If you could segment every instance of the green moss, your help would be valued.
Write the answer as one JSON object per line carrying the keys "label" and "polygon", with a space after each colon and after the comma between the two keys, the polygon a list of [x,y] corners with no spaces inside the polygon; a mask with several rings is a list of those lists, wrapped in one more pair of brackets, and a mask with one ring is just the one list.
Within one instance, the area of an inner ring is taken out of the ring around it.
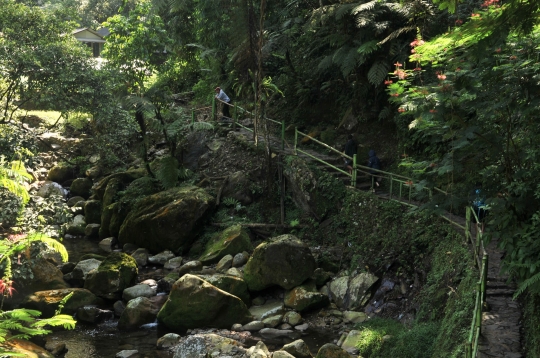
{"label": "green moss", "polygon": [[206,248],[200,259],[201,262],[206,263],[214,263],[219,261],[223,257],[229,254],[234,255],[240,252],[247,251],[252,251],[253,249],[249,236],[245,230],[244,231],[240,225],[236,225],[229,227],[223,231],[214,235],[211,240],[207,243]]}

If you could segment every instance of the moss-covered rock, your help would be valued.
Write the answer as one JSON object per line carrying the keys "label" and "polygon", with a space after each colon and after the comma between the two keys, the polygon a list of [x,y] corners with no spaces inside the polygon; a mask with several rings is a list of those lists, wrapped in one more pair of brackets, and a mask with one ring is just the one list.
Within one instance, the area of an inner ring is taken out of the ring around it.
{"label": "moss-covered rock", "polygon": [[65,163],[60,163],[49,170],[47,177],[48,180],[59,183],[62,183],[70,179],[74,178],[76,172],[75,167]]}
{"label": "moss-covered rock", "polygon": [[154,322],[159,310],[159,306],[146,297],[138,297],[129,301],[125,309],[122,313],[118,322],[118,329],[125,330],[135,329],[141,326],[141,325]]}
{"label": "moss-covered rock", "polygon": [[316,263],[308,246],[292,235],[282,235],[269,242],[264,242],[257,247],[245,267],[244,274],[244,278],[250,291],[259,291],[275,285],[280,286],[286,289],[290,289],[301,284],[312,275],[316,267]]}
{"label": "moss-covered rock", "polygon": [[234,276],[219,274],[214,274],[212,275],[196,275],[199,277],[220,289],[233,295],[241,299],[246,305],[250,306],[250,296],[248,290],[247,285],[244,280],[238,277]]}
{"label": "moss-covered rock", "polygon": [[252,317],[247,307],[242,300],[214,286],[200,278],[194,275],[186,274],[173,284],[171,292],[167,301],[158,314],[158,321],[162,323],[167,327],[174,330],[182,330],[201,327],[229,328],[235,323],[239,323],[244,324],[251,321]]}
{"label": "moss-covered rock", "polygon": [[70,191],[71,195],[80,196],[86,199],[89,197],[91,188],[92,188],[93,183],[91,179],[87,178],[76,178],[72,183],[70,187]]}
{"label": "moss-covered rock", "polygon": [[222,258],[227,255],[234,255],[246,251],[251,251],[253,248],[248,233],[239,225],[234,225],[219,233],[217,233],[211,238],[207,244],[204,252],[199,260],[204,264],[209,264],[218,262]]}
{"label": "moss-covered rock", "polygon": [[91,292],[88,290],[80,288],[67,288],[56,290],[38,291],[26,297],[21,304],[21,308],[33,309],[42,312],[42,318],[52,317],[57,309],[61,300],[65,298],[68,294],[73,293],[62,309],[62,313],[67,314],[74,314],[78,308],[88,305],[97,305],[101,300]]}
{"label": "moss-covered rock", "polygon": [[101,201],[104,196],[105,192],[110,181],[114,179],[122,182],[126,186],[133,181],[146,175],[146,169],[134,169],[123,172],[117,173],[108,176],[104,178],[98,183],[94,189],[94,192]]}
{"label": "moss-covered rock", "polygon": [[214,205],[214,198],[202,189],[195,186],[185,186],[172,189],[145,197],[133,208],[124,221],[119,232],[119,240],[120,244],[132,243],[140,247],[145,247],[152,253],[157,253],[166,250],[170,250],[176,253],[181,253],[188,250],[195,237],[196,231]]}
{"label": "moss-covered rock", "polygon": [[347,352],[336,345],[331,343],[327,343],[320,348],[316,356],[316,358],[349,358],[351,357]]}
{"label": "moss-covered rock", "polygon": [[85,282],[84,288],[89,290],[98,296],[107,299],[120,299],[124,289],[135,284],[138,271],[135,259],[124,253],[113,252],[104,260],[96,270],[89,273]]}
{"label": "moss-covered rock", "polygon": [[101,223],[99,235],[101,239],[103,239],[111,236],[118,237],[121,226],[123,223],[129,212],[129,207],[116,202],[104,208],[102,212],[101,219]]}
{"label": "moss-covered rock", "polygon": [[101,222],[101,217],[102,205],[101,201],[97,200],[89,200],[85,202],[84,206],[85,220],[87,224],[100,224]]}

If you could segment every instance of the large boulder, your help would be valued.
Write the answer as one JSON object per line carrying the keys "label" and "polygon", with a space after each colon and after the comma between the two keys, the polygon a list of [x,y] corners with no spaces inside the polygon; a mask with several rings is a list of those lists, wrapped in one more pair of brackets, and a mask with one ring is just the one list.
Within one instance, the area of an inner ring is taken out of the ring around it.
{"label": "large boulder", "polygon": [[325,307],[329,304],[329,297],[317,291],[314,282],[310,282],[310,283],[295,287],[286,293],[284,299],[284,304],[288,307],[300,312],[302,312],[320,308]]}
{"label": "large boulder", "polygon": [[72,271],[69,274],[65,275],[65,279],[74,285],[79,287],[83,286],[89,272],[93,270],[98,268],[102,261],[92,258],[91,259],[83,260],[79,261]]}
{"label": "large boulder", "polygon": [[215,274],[211,275],[196,275],[211,284],[222,290],[231,294],[241,299],[246,305],[250,306],[250,297],[247,286],[243,279],[234,276],[219,274]]}
{"label": "large boulder", "polygon": [[85,197],[83,198],[88,198],[93,184],[92,180],[88,178],[76,178],[72,183],[70,187],[70,191],[71,195]]}
{"label": "large boulder", "polygon": [[245,267],[244,274],[244,278],[250,291],[259,291],[272,286],[276,285],[286,289],[290,289],[301,284],[312,275],[316,267],[316,263],[308,246],[292,235],[282,235],[269,242],[264,242],[257,247]]}
{"label": "large boulder", "polygon": [[141,326],[141,325],[154,322],[160,307],[147,297],[137,297],[137,298],[130,300],[122,313],[118,322],[118,329],[125,330],[135,329]]}
{"label": "large boulder", "polygon": [[125,253],[113,252],[101,263],[97,269],[89,273],[85,282],[84,287],[100,297],[111,300],[120,299],[124,289],[129,287],[135,284],[138,272],[136,260]]}
{"label": "large boulder", "polygon": [[160,311],[157,317],[159,321],[169,328],[175,330],[182,330],[200,327],[230,328],[235,323],[246,323],[252,321],[252,317],[245,303],[240,299],[214,286],[200,278],[190,274],[186,274],[173,284],[171,292],[167,301]]}
{"label": "large boulder", "polygon": [[[117,173],[108,176],[104,178],[95,186],[94,191],[98,198],[103,201],[105,192],[110,181],[122,182],[123,186],[124,187],[135,180],[142,177],[146,174],[146,169],[135,169]],[[112,184],[111,187],[112,187],[116,184]]]}
{"label": "large boulder", "polygon": [[48,180],[59,183],[63,183],[66,181],[75,177],[76,171],[74,167],[64,163],[60,163],[49,170],[47,177]]}
{"label": "large boulder", "polygon": [[223,188],[222,195],[224,197],[229,197],[234,199],[244,205],[249,205],[253,201],[252,196],[253,195],[251,189],[252,183],[244,172],[238,171],[229,176],[228,179]]}
{"label": "large boulder", "polygon": [[204,265],[218,262],[222,258],[227,255],[235,255],[244,251],[251,251],[253,248],[248,233],[239,225],[236,225],[229,227],[223,231],[214,235],[207,243],[205,251],[199,259]]}
{"label": "large boulder", "polygon": [[354,310],[365,305],[371,296],[371,287],[378,281],[378,277],[366,272],[362,272],[352,277],[348,276],[342,276],[337,278],[329,283],[328,286],[331,298],[339,308]]}
{"label": "large boulder", "polygon": [[180,253],[188,249],[195,238],[195,231],[214,206],[214,198],[202,189],[195,186],[186,186],[175,188],[146,197],[139,202],[127,216],[120,230],[119,239],[120,244],[130,243],[147,248],[150,252],[155,253],[168,249],[176,253]]}
{"label": "large boulder", "polygon": [[18,290],[20,293],[25,292],[31,292],[67,288],[68,284],[63,280],[63,274],[60,269],[50,262],[43,258],[37,258],[31,261],[31,269],[33,274],[33,278],[26,282],[20,282],[25,287]]}
{"label": "large boulder", "polygon": [[100,224],[101,222],[102,203],[98,200],[89,200],[85,202],[84,207],[85,219],[87,224]]}
{"label": "large boulder", "polygon": [[62,196],[60,197],[65,198],[67,191],[59,184],[55,182],[47,181],[45,181],[38,190],[37,195],[44,198],[48,198],[53,195]]}
{"label": "large boulder", "polygon": [[71,293],[73,294],[67,301],[62,309],[62,313],[67,314],[71,314],[75,313],[77,309],[86,305],[94,305],[100,303],[101,300],[97,298],[94,294],[87,290],[80,288],[66,288],[66,289],[42,291],[38,291],[26,297],[25,299],[21,304],[21,308],[33,309],[42,312],[42,317],[45,318],[52,317],[57,309],[61,300]]}

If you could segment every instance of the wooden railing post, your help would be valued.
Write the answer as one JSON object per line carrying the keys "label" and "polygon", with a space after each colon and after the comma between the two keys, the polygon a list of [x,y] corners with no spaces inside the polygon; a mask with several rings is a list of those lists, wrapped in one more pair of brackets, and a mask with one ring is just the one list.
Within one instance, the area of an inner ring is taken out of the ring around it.
{"label": "wooden railing post", "polygon": [[353,169],[351,174],[351,185],[352,187],[356,187],[356,176],[357,172],[356,165],[357,154],[354,154],[353,157],[353,161],[352,165]]}
{"label": "wooden railing post", "polygon": [[475,324],[476,330],[481,331],[482,313],[482,303],[481,299],[482,287],[482,282],[481,280],[477,282],[477,289],[480,294],[480,298],[478,304],[476,308],[477,308],[476,316],[476,320]]}
{"label": "wooden railing post", "polygon": [[297,150],[298,134],[298,130],[296,126],[295,128],[295,132],[294,149],[294,155],[299,155],[297,154]]}
{"label": "wooden railing post", "polygon": [[216,101],[215,97],[213,97],[212,102],[212,120],[214,120],[214,122],[217,118],[217,114]]}

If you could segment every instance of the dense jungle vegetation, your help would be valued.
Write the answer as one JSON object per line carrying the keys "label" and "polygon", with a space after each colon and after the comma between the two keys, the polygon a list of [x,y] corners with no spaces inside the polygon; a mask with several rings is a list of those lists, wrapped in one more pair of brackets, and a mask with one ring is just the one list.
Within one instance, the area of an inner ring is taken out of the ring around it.
{"label": "dense jungle vegetation", "polygon": [[[177,157],[188,129],[185,121],[191,114],[169,105],[172,94],[194,92],[193,106],[209,106],[215,86],[220,86],[237,102],[255,110],[259,118],[264,114],[302,128],[333,133],[351,114],[359,124],[351,131],[360,135],[369,128],[383,127],[388,135],[399,138],[394,148],[382,149],[392,170],[415,178],[416,187],[439,187],[450,194],[436,197],[422,209],[434,211],[445,209],[460,214],[471,199],[472,190],[481,187],[489,210],[486,226],[487,238],[498,237],[502,249],[506,250],[505,267],[519,284],[518,293],[525,303],[526,327],[538,327],[538,313],[531,309],[540,298],[540,123],[540,34],[538,1],[500,0],[373,0],[369,1],[301,0],[142,0],[122,1],[0,0],[0,186],[10,190],[0,192],[2,203],[1,222],[9,222],[9,210],[19,212],[27,199],[21,186],[26,179],[20,163],[32,167],[36,142],[21,127],[19,118],[28,107],[58,111],[66,123],[78,112],[89,113],[91,120],[84,124],[97,133],[95,149],[104,167],[125,168],[127,152],[135,137],[149,175],[158,179],[163,187],[173,187],[188,174]],[[99,67],[87,48],[67,34],[80,27],[105,28],[110,30]],[[171,154],[157,167],[149,166],[147,132],[162,132]],[[536,339],[527,339],[529,357],[540,357],[540,345]]]}

